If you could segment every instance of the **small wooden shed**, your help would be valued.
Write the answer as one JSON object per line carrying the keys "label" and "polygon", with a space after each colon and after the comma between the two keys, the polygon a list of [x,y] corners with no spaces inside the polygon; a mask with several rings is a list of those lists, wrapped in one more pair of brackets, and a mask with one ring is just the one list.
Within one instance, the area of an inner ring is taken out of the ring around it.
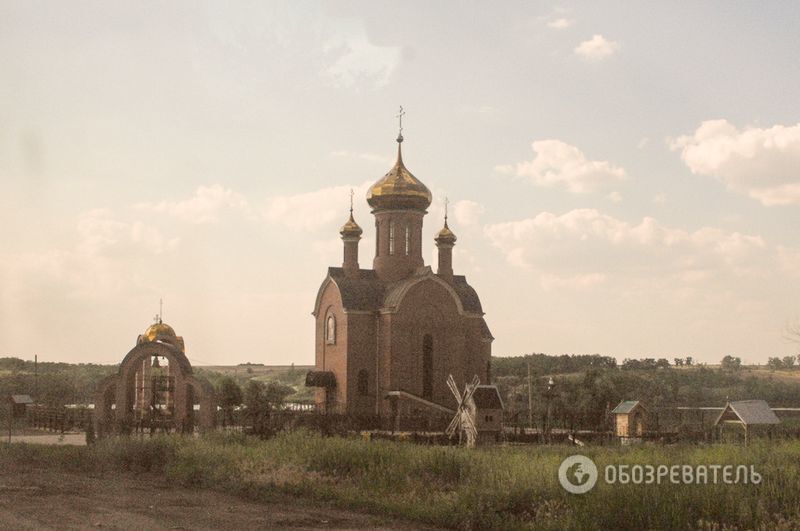
{"label": "small wooden shed", "polygon": [[780,423],[780,421],[765,400],[743,400],[741,401],[728,402],[713,425],[721,430],[727,425],[740,426],[744,432],[744,442],[746,446],[754,429],[764,429]]}
{"label": "small wooden shed", "polygon": [[473,415],[478,435],[478,444],[486,442],[492,442],[498,439],[502,430],[504,405],[497,386],[493,385],[477,385],[468,405]]}
{"label": "small wooden shed", "polygon": [[20,418],[25,416],[27,406],[33,404],[33,401],[30,395],[13,395],[9,395],[8,400],[13,418]]}
{"label": "small wooden shed", "polygon": [[630,439],[637,439],[642,437],[646,433],[648,411],[640,401],[623,401],[611,411],[614,416],[614,435],[622,439],[623,443]]}

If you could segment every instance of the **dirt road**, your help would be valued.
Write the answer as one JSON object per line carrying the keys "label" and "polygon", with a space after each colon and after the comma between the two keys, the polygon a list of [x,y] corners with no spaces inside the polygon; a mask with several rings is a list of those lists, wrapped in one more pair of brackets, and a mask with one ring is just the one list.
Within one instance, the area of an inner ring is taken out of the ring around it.
{"label": "dirt road", "polygon": [[91,477],[80,474],[21,469],[0,471],[0,529],[254,529],[363,529],[420,529],[419,525],[348,511],[334,509],[299,500],[289,499],[280,502],[258,503],[211,491],[168,486],[161,477],[124,475],[109,477]]}

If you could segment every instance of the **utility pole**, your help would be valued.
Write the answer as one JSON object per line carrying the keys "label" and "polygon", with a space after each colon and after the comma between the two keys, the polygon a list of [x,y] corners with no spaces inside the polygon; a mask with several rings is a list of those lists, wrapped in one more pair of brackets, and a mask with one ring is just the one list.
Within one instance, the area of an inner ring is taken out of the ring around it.
{"label": "utility pole", "polygon": [[528,394],[528,425],[531,430],[533,427],[533,416],[532,411],[533,407],[532,390],[532,382],[530,361],[528,361],[527,366],[527,372]]}
{"label": "utility pole", "polygon": [[34,403],[38,405],[38,355],[35,354],[34,367]]}

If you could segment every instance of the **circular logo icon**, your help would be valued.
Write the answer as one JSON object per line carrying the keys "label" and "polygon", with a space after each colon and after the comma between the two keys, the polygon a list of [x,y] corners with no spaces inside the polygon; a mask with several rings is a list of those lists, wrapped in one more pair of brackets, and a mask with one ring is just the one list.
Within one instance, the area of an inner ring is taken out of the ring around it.
{"label": "circular logo icon", "polygon": [[593,488],[598,478],[598,471],[596,466],[590,458],[582,455],[573,455],[566,458],[561,464],[558,471],[558,478],[563,488],[567,491],[574,494],[582,494],[587,492]]}

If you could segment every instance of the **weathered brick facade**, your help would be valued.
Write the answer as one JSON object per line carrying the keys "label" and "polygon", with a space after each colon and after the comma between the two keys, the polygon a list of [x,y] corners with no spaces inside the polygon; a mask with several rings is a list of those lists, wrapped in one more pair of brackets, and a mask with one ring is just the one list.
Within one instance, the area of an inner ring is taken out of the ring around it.
{"label": "weathered brick facade", "polygon": [[344,247],[343,267],[331,267],[319,290],[314,310],[316,342],[316,369],[309,377],[309,385],[319,385],[316,395],[318,406],[328,411],[359,415],[393,415],[392,407],[406,408],[402,414],[415,414],[416,403],[393,405],[386,397],[390,391],[404,391],[441,405],[455,408],[455,399],[445,383],[451,373],[461,389],[476,374],[484,384],[490,381],[491,337],[477,293],[463,276],[453,275],[452,251],[456,238],[447,225],[437,234],[436,243],[440,254],[438,272],[426,266],[422,257],[422,234],[423,218],[431,201],[429,190],[405,168],[398,144],[398,159],[392,170],[369,190],[368,200],[376,221],[376,247],[372,270],[358,267],[358,241],[362,232],[351,216],[341,231]]}

